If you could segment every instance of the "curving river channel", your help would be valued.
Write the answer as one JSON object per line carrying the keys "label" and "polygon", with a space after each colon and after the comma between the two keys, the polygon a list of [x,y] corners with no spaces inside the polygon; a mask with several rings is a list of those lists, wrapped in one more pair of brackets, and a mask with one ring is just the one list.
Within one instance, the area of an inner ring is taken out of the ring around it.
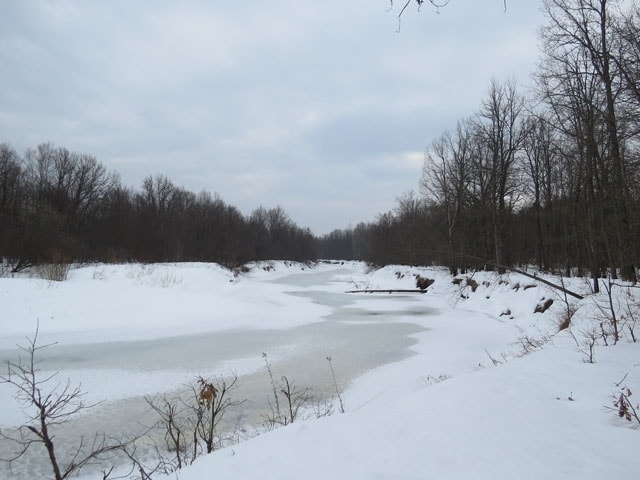
{"label": "curving river channel", "polygon": [[[40,366],[43,370],[58,372],[61,379],[71,378],[72,384],[82,381],[82,389],[88,392],[89,404],[101,398],[110,398],[82,414],[80,418],[66,424],[57,434],[59,438],[71,437],[70,433],[92,437],[95,432],[107,431],[111,437],[125,438],[142,432],[157,420],[144,397],[150,395],[174,395],[184,389],[184,385],[195,380],[196,372],[228,376],[237,375],[237,389],[233,391],[233,398],[245,400],[242,404],[229,410],[225,418],[227,428],[243,431],[257,430],[270,411],[269,394],[272,389],[263,354],[267,355],[274,377],[279,380],[284,375],[299,388],[310,388],[316,402],[322,402],[336,394],[327,356],[331,358],[340,390],[346,388],[353,379],[366,371],[411,355],[412,335],[424,329],[411,322],[415,316],[433,314],[422,295],[385,295],[385,309],[376,310],[380,298],[371,295],[339,293],[325,287],[349,271],[336,265],[334,270],[313,271],[281,277],[277,282],[291,287],[287,294],[304,297],[315,303],[330,307],[331,312],[319,322],[282,330],[238,330],[215,333],[172,337],[149,341],[114,342],[85,345],[55,345],[47,348],[47,354]],[[17,478],[34,478],[49,471],[42,450],[31,453],[28,466],[15,467],[11,474]],[[18,351],[0,351],[0,360],[14,359]],[[0,457],[7,454],[8,442],[0,438]],[[0,478],[9,478],[6,465],[0,462]],[[6,421],[2,431],[11,433],[13,426]],[[64,455],[67,446],[61,443],[59,454]],[[121,393],[110,396],[109,391]],[[146,385],[150,377],[152,386]]]}

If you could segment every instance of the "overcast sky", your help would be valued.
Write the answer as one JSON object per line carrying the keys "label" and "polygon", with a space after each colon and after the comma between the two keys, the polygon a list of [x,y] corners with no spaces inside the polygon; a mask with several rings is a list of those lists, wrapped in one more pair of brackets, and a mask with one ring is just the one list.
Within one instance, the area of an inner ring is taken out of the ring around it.
{"label": "overcast sky", "polygon": [[503,80],[511,76],[526,85],[538,59],[536,29],[543,22],[538,0],[509,0],[504,13],[503,0],[454,0],[439,12],[426,4],[418,11],[414,2],[406,10],[398,33],[397,14],[404,1],[397,1],[390,12],[388,0],[261,1],[57,0],[3,0],[0,5],[0,142],[7,142],[20,153],[43,142],[94,155],[111,170],[119,172],[124,184],[138,189],[144,177],[163,173],[177,185],[195,192],[208,190],[248,215],[256,206],[282,206],[297,224],[319,234],[374,220],[377,214],[393,209],[396,197],[409,190],[417,190],[425,149],[438,135],[478,109],[492,77]]}

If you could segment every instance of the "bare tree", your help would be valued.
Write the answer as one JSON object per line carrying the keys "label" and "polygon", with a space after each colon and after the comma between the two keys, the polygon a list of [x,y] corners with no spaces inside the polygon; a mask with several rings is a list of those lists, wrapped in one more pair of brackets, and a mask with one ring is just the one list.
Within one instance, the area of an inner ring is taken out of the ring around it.
{"label": "bare tree", "polygon": [[640,103],[640,72],[637,67],[640,63],[640,5],[633,3],[628,12],[623,15],[621,21],[615,25],[616,30],[617,48],[614,52],[613,60],[615,61],[624,79],[626,89],[631,98],[635,99],[636,105]]}
{"label": "bare tree", "polygon": [[420,264],[424,262],[424,250],[426,249],[425,240],[425,231],[426,225],[425,220],[426,202],[411,190],[397,197],[396,200],[397,205],[393,212],[396,219],[398,240],[396,248],[400,257],[405,259],[406,262],[412,265]]}
{"label": "bare tree", "polygon": [[[105,166],[89,155],[71,152],[65,148],[57,148],[48,142],[28,151],[25,155],[25,189],[28,193],[25,198],[23,223],[26,227],[25,237],[31,237],[28,243],[36,243],[29,254],[35,257],[34,261],[50,261],[52,256],[60,256],[72,259],[85,259],[87,254],[81,248],[80,238],[86,235],[97,215],[110,194],[119,184],[118,174],[108,172]],[[32,223],[34,228],[27,228]]]}
{"label": "bare tree", "polygon": [[4,219],[16,215],[20,201],[21,179],[22,172],[20,158],[12,147],[5,143],[0,143],[0,218]]}
{"label": "bare tree", "polygon": [[521,152],[525,135],[524,120],[524,98],[517,91],[515,81],[509,81],[503,84],[493,80],[489,88],[489,93],[479,112],[477,123],[480,140],[487,148],[488,157],[480,168],[486,171],[488,178],[493,234],[494,258],[496,265],[507,265],[510,261],[507,246],[508,220],[510,214],[520,199],[522,188],[520,174],[519,156]]}
{"label": "bare tree", "polygon": [[535,229],[535,246],[536,262],[540,269],[548,271],[550,266],[550,254],[549,250],[550,236],[550,219],[554,196],[556,192],[556,165],[559,161],[554,128],[550,124],[549,120],[543,115],[531,115],[527,120],[523,145],[523,151],[526,162],[525,170],[533,206]]}
{"label": "bare tree", "polygon": [[0,143],[0,225],[0,258],[6,258],[13,264],[11,268],[15,271],[19,270],[25,265],[20,263],[22,257],[14,239],[20,236],[20,225],[23,212],[24,196],[24,186],[21,160],[13,148],[5,143]]}
{"label": "bare tree", "polygon": [[426,154],[420,186],[423,192],[433,203],[441,203],[446,213],[449,268],[453,275],[457,274],[459,268],[464,269],[465,245],[466,240],[464,219],[469,193],[469,188],[471,173],[471,162],[473,135],[471,121],[462,121],[457,124],[455,132],[446,132],[432,143],[430,151]]}
{"label": "bare tree", "polygon": [[624,75],[618,67],[620,62],[615,62],[614,47],[618,41],[615,37],[617,18],[612,12],[613,5],[620,3],[615,0],[544,0],[544,9],[550,24],[543,29],[544,52],[558,63],[567,65],[560,56],[564,54],[569,61],[580,57],[584,60],[583,67],[576,79],[585,82],[596,79],[598,96],[594,105],[597,115],[596,120],[602,122],[605,148],[603,158],[606,175],[603,179],[608,202],[613,206],[608,216],[612,219],[611,226],[614,235],[609,263],[613,276],[619,267],[624,278],[635,282],[636,276],[632,254],[633,236],[630,211],[630,192],[627,177],[628,166],[624,154],[623,122],[619,101]]}

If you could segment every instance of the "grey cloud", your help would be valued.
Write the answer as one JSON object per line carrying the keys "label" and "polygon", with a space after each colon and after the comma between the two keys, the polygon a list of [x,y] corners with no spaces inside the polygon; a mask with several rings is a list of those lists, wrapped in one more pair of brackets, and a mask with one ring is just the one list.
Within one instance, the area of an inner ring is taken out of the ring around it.
{"label": "grey cloud", "polygon": [[145,175],[162,173],[187,189],[217,191],[223,199],[247,212],[259,205],[282,205],[298,223],[320,233],[373,217],[393,207],[394,197],[417,186],[420,168],[415,162],[433,138],[478,107],[492,75],[501,78],[513,73],[524,80],[535,63],[536,2],[512,2],[506,15],[499,3],[454,1],[437,16],[431,8],[407,11],[399,34],[394,12],[386,12],[389,2],[365,0],[308,3],[280,0],[266,3],[187,1],[165,1],[24,0],[0,3],[0,134],[19,151],[45,141],[95,155],[110,168],[120,171],[124,184],[138,186]]}

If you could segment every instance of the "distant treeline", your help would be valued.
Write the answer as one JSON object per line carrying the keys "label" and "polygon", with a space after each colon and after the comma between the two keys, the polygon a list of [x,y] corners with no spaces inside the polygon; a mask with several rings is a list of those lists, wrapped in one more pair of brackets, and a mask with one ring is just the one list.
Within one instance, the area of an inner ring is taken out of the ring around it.
{"label": "distant treeline", "polygon": [[117,174],[109,171],[93,156],[77,153],[48,144],[42,144],[20,156],[7,144],[0,144],[0,256],[17,271],[32,264],[47,262],[95,261],[118,262],[137,261],[144,262],[207,261],[235,267],[251,260],[280,259],[303,261],[316,259],[315,241],[311,231],[297,227],[282,208],[257,208],[247,218],[236,208],[205,192],[196,194],[175,185],[165,176],[145,177],[140,190],[135,191],[122,185]]}

